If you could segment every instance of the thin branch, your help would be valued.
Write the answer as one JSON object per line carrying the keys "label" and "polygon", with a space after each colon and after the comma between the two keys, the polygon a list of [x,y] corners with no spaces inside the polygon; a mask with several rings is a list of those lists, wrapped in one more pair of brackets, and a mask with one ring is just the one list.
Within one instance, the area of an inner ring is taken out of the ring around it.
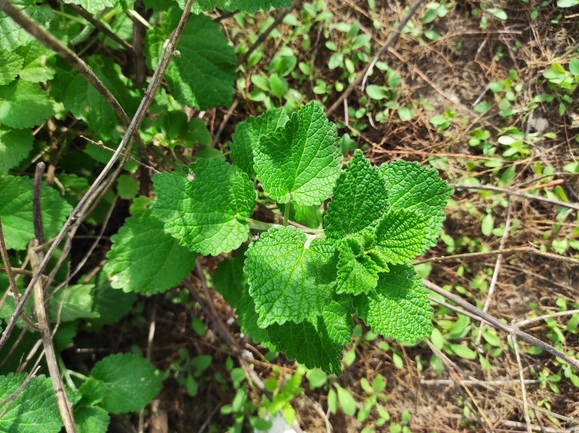
{"label": "thin branch", "polygon": [[[166,42],[158,65],[142,100],[117,149],[102,171],[71,213],[40,264],[38,270],[30,282],[22,298],[10,320],[7,324],[0,338],[0,349],[4,346],[14,328],[17,319],[22,313],[25,303],[32,292],[34,286],[46,268],[50,260],[66,234],[72,227],[85,210],[89,208],[104,180],[130,139],[140,126],[152,101],[165,73],[184,27],[190,15],[194,0],[188,0],[178,25],[170,39]],[[7,0],[0,0],[0,8],[9,5],[14,8]],[[65,257],[64,250],[62,256]]]}
{"label": "thin branch", "polygon": [[365,82],[365,79],[378,60],[383,54],[396,40],[400,32],[406,25],[412,16],[425,0],[418,0],[413,6],[405,17],[401,22],[397,29],[389,38],[377,54],[374,59],[342,93],[340,96],[326,112],[327,117],[332,113],[341,105],[343,100],[347,98],[360,83]]}
{"label": "thin branch", "polygon": [[[452,184],[448,185],[456,189],[479,190],[485,190],[492,191],[515,196],[530,200],[540,201],[546,203],[552,204],[558,206],[565,207],[570,209],[579,210],[579,204],[575,204],[552,199],[542,197],[530,194],[526,194],[521,192],[493,186],[487,185],[472,185]],[[541,188],[537,187],[536,189]]]}
{"label": "thin branch", "polygon": [[518,367],[519,369],[520,383],[522,395],[523,405],[524,418],[526,423],[527,432],[532,433],[531,422],[528,411],[528,404],[526,392],[526,388],[520,354],[518,348],[518,343],[515,335],[509,334],[508,339],[509,337],[511,341],[514,349]]}
{"label": "thin branch", "polygon": [[45,166],[44,162],[39,162],[36,166],[34,181],[33,204],[33,220],[34,230],[35,236],[39,244],[44,244],[44,237],[42,221],[41,205],[42,187],[42,182]]}
{"label": "thin branch", "polygon": [[[485,302],[482,310],[486,313],[490,305],[491,300],[495,290],[498,279],[503,258],[503,253],[498,254],[494,269],[493,274]],[[504,231],[499,246],[499,250],[503,250],[507,239],[509,234],[511,223],[511,204],[509,200],[507,207],[507,216]],[[484,324],[485,323],[481,322],[479,328],[479,332],[476,338],[475,343],[476,348],[480,345]]]}
{"label": "thin branch", "polygon": [[399,34],[404,28],[413,15],[414,15],[425,0],[417,0],[411,8],[408,13],[397,27],[396,30],[389,38],[383,46],[375,56],[371,63],[366,69],[363,78],[361,86],[361,90],[364,91],[369,74],[371,73],[375,65],[381,57],[396,40]]}
{"label": "thin branch", "polygon": [[496,328],[515,335],[518,338],[536,346],[562,359],[574,367],[575,369],[579,370],[579,360],[576,359],[558,350],[552,346],[540,340],[539,339],[516,328],[503,323],[494,317],[473,306],[461,298],[447,291],[435,284],[423,278],[422,282],[428,289],[438,294],[451,301],[471,313],[470,317],[475,317],[479,320],[484,320],[489,324]]}
{"label": "thin branch", "polygon": [[239,102],[239,99],[235,99],[231,106],[228,110],[221,123],[212,141],[210,146],[213,147],[218,143],[220,136],[225,128],[229,119],[236,108]]}
{"label": "thin branch", "polygon": [[515,323],[511,325],[516,328],[520,328],[528,325],[535,322],[544,320],[550,318],[560,317],[562,316],[579,314],[579,309],[574,310],[562,311],[532,318]]}
{"label": "thin branch", "polygon": [[67,6],[72,9],[86,20],[101,32],[111,39],[131,52],[135,51],[132,45],[125,41],[104,25],[100,21],[96,19],[88,12],[83,8],[75,4],[71,3],[67,3]]}
{"label": "thin branch", "polygon": [[[38,320],[47,364],[57,401],[60,414],[64,424],[65,429],[67,433],[76,433],[76,429],[72,410],[72,406],[65,391],[57,361],[52,339],[52,335],[49,324],[44,304],[44,292],[42,283],[38,280],[34,286],[34,292],[35,310]],[[33,239],[30,244],[28,251],[30,258],[31,266],[34,272],[38,272],[39,264],[40,266],[39,253],[34,249],[38,244],[37,240]]]}
{"label": "thin branch", "polygon": [[514,247],[501,250],[494,250],[486,252],[480,252],[459,254],[448,256],[434,257],[414,262],[412,264],[419,264],[429,262],[440,262],[461,259],[466,259],[489,256],[502,254],[504,255],[512,253],[518,253],[525,252],[534,254],[556,260],[561,261],[573,266],[579,266],[579,260],[573,258],[552,253],[544,252],[536,248],[529,246],[524,247]]}

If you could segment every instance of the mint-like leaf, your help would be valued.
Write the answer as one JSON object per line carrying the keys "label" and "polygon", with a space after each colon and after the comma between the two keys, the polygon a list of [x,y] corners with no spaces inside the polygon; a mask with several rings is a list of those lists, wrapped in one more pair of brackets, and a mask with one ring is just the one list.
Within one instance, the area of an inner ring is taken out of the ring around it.
{"label": "mint-like leaf", "polygon": [[10,397],[23,383],[28,374],[15,374],[11,373],[6,376],[0,376],[0,401],[4,403],[0,408],[2,412],[7,408],[7,410],[0,419],[0,431],[7,433],[38,433],[40,426],[42,433],[59,433],[63,424],[59,413],[51,380],[43,375],[33,378],[23,389],[13,401]]}
{"label": "mint-like leaf", "polygon": [[0,51],[0,87],[10,83],[15,80],[19,73],[24,63],[24,59],[19,54],[15,52],[5,51]]}
{"label": "mint-like leaf", "polygon": [[48,97],[48,94],[37,84],[21,80],[16,80],[5,86],[0,86],[0,122],[12,128],[31,128],[43,122],[47,118],[54,114],[53,106]]}
{"label": "mint-like leaf", "polygon": [[194,267],[197,254],[193,253],[183,246],[179,245],[179,241],[164,231],[164,224],[156,217],[151,210],[147,210],[127,219],[118,233],[111,238],[113,245],[107,256],[109,260],[103,269],[111,279],[111,286],[129,292],[136,292],[149,295],[164,291],[176,285],[189,274]]}
{"label": "mint-like leaf", "polygon": [[237,248],[249,237],[249,226],[246,220],[251,216],[255,202],[255,195],[252,182],[242,170],[221,160],[199,159],[195,165],[189,166],[192,173],[188,176],[181,173],[162,173],[154,176],[153,180],[158,199],[152,211],[164,222],[165,230],[190,249],[206,255],[217,255]]}
{"label": "mint-like leaf", "polygon": [[23,57],[23,65],[22,69],[19,73],[19,77],[23,80],[37,83],[52,80],[55,74],[54,65],[55,61],[54,60],[55,52],[45,47],[36,41],[33,41],[25,46],[20,47],[17,51],[18,54]]}
{"label": "mint-like leaf", "polygon": [[255,177],[253,149],[259,145],[261,138],[270,133],[274,132],[277,128],[285,125],[289,119],[283,107],[269,110],[257,118],[251,117],[244,121],[237,124],[234,134],[232,135],[231,152],[231,157],[234,163],[249,175],[250,178]]}
{"label": "mint-like leaf", "polygon": [[346,300],[342,303],[330,300],[322,313],[300,323],[288,322],[282,325],[274,324],[268,327],[267,330],[273,344],[290,358],[294,358],[299,362],[304,364],[309,368],[321,368],[328,373],[341,374],[341,362],[344,346],[350,343],[352,328],[351,309]]}
{"label": "mint-like leaf", "polygon": [[389,263],[396,264],[400,264],[404,263],[425,252],[429,226],[429,217],[413,210],[397,209],[393,209],[381,219],[375,232],[377,246],[380,252]]}
{"label": "mint-like leaf", "polygon": [[218,26],[210,17],[203,15],[191,15],[184,29],[177,47],[180,55],[174,56],[166,74],[166,78],[171,94],[181,103],[190,106],[194,106],[202,110],[212,107],[230,105],[234,91],[233,85],[235,78],[235,53]]}
{"label": "mint-like leaf", "polygon": [[107,411],[97,406],[75,405],[73,409],[74,411],[74,418],[78,433],[106,433],[110,422],[110,419]]}
{"label": "mint-like leaf", "polygon": [[95,14],[103,9],[107,7],[115,7],[116,3],[112,0],[64,0],[65,3],[78,5],[82,7],[92,14]]}
{"label": "mint-like leaf", "polygon": [[266,327],[274,323],[282,324],[287,321],[300,322],[312,316],[321,314],[332,296],[335,277],[335,248],[326,240],[314,239],[308,246],[306,235],[298,229],[291,227],[274,228],[263,234],[259,240],[250,246],[247,252],[244,270],[248,278],[249,292],[254,299],[259,317],[258,326]]}
{"label": "mint-like leaf", "polygon": [[373,227],[388,209],[388,192],[383,178],[378,169],[370,166],[370,162],[365,158],[360,150],[356,150],[353,158],[337,180],[332,199],[328,205],[328,209],[324,220],[326,227],[325,233],[329,238],[340,239],[350,234],[358,233],[367,228]]}
{"label": "mint-like leaf", "polygon": [[[192,8],[196,14],[205,11],[210,11],[216,8],[229,11],[234,11],[238,10],[249,13],[253,13],[259,10],[267,11],[272,8],[289,8],[291,5],[291,0],[200,0],[195,2]],[[177,0],[182,10],[186,2],[185,0]]]}
{"label": "mint-like leaf", "polygon": [[108,356],[96,364],[91,372],[91,377],[99,381],[106,389],[99,406],[111,413],[119,413],[137,411],[149,403],[162,388],[161,377],[155,367],[146,359],[134,354],[127,353]]}
{"label": "mint-like leaf", "polygon": [[391,267],[390,272],[381,274],[375,291],[356,297],[354,301],[358,314],[372,330],[386,337],[391,337],[400,342],[414,343],[431,334],[432,326],[431,319],[433,312],[428,299],[428,292],[422,284],[421,280],[412,267],[405,265],[396,265]]}
{"label": "mint-like leaf", "polygon": [[[2,221],[7,249],[25,250],[28,243],[34,236],[32,209],[33,193],[33,180],[26,177],[0,176],[0,215],[2,215]],[[49,239],[57,234],[65,220],[72,210],[71,206],[53,189],[43,185],[42,190],[41,209],[43,226],[45,238]]]}
{"label": "mint-like leaf", "polygon": [[[27,33],[23,28],[2,12],[0,12],[0,52],[5,51],[14,51],[19,47],[28,43],[34,41],[34,37]],[[36,22],[40,26],[46,28],[54,18],[55,14],[50,5],[46,4],[38,5],[35,0],[20,0],[14,5]]]}
{"label": "mint-like leaf", "polygon": [[228,258],[219,263],[213,273],[213,283],[215,288],[232,307],[236,308],[244,295],[245,277],[243,271],[245,256],[244,257],[245,248],[242,247],[236,251],[235,257]]}
{"label": "mint-like leaf", "polygon": [[347,293],[355,295],[367,292],[375,288],[378,280],[378,274],[382,272],[387,272],[388,268],[385,258],[375,249],[376,245],[372,233],[367,231],[357,235],[353,235],[345,239],[338,245],[339,253],[338,270],[337,275],[338,293]]}
{"label": "mint-like leaf", "polygon": [[73,321],[80,318],[92,318],[99,315],[92,311],[93,303],[93,298],[92,293],[95,286],[91,284],[85,285],[71,285],[65,288],[60,289],[50,300],[48,309],[51,322],[55,323],[58,319],[63,322]]}
{"label": "mint-like leaf", "polygon": [[425,242],[425,248],[436,245],[436,241],[440,233],[441,226],[445,218],[444,208],[452,190],[444,181],[439,178],[436,171],[422,167],[416,162],[395,161],[391,163],[382,165],[380,169],[390,193],[389,201],[391,210],[405,209],[416,211],[429,218],[427,236]]}
{"label": "mint-like leaf", "polygon": [[29,153],[32,148],[33,140],[33,136],[30,129],[13,129],[0,125],[0,172],[6,172],[10,169],[17,166]]}
{"label": "mint-like leaf", "polygon": [[298,113],[294,113],[286,125],[260,140],[259,144],[254,149],[255,170],[265,192],[272,198],[281,203],[286,203],[291,200],[303,205],[321,204],[331,192],[340,173],[342,156],[339,148],[336,127],[326,119],[323,109],[319,103],[313,101],[300,109]]}

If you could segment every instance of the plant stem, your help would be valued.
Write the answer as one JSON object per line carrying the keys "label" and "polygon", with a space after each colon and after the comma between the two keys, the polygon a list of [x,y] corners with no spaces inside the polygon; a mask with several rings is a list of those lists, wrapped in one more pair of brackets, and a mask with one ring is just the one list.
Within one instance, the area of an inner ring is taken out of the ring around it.
{"label": "plant stem", "polygon": [[288,224],[290,211],[291,203],[291,199],[289,202],[285,204],[284,209],[284,214],[283,225],[285,228]]}
{"label": "plant stem", "polygon": [[249,225],[250,229],[255,230],[262,231],[266,231],[274,227],[279,227],[279,225],[278,224],[268,223],[257,220],[248,217],[247,221]]}

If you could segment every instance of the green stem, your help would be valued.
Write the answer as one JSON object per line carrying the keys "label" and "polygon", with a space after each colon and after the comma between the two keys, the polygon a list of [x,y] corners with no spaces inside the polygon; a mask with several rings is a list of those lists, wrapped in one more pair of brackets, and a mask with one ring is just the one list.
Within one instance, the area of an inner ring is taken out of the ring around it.
{"label": "green stem", "polygon": [[249,225],[250,229],[261,231],[266,231],[274,227],[279,227],[279,225],[277,224],[267,223],[250,218],[246,220]]}
{"label": "green stem", "polygon": [[289,202],[285,204],[284,209],[284,214],[283,225],[284,227],[288,225],[290,209],[291,205],[291,199]]}

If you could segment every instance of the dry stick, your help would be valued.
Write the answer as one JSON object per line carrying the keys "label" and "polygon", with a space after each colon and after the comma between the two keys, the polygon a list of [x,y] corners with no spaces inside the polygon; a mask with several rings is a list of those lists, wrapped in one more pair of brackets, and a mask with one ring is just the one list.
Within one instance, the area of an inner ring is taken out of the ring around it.
{"label": "dry stick", "polygon": [[285,17],[287,15],[293,10],[294,6],[293,3],[290,8],[282,12],[275,20],[258,38],[247,51],[247,52],[237,59],[236,66],[243,64],[247,61],[252,52],[263,43],[270,33],[278,26],[279,26]]}
{"label": "dry stick", "polygon": [[485,190],[497,192],[515,196],[530,200],[542,201],[543,202],[576,210],[579,210],[579,204],[568,203],[561,201],[523,193],[503,188],[485,185],[475,186],[466,185],[458,184],[449,184],[449,186],[459,189],[478,190]]}
{"label": "dry stick", "polygon": [[[76,429],[71,405],[64,388],[54,349],[51,332],[48,321],[44,304],[43,284],[38,280],[34,286],[34,292],[35,310],[38,320],[47,364],[56,397],[60,414],[64,424],[65,429],[67,433],[75,433]],[[39,256],[35,249],[38,245],[37,239],[33,239],[30,244],[28,251],[33,271],[38,272],[40,264]]]}
{"label": "dry stick", "polygon": [[[22,313],[25,303],[29,297],[34,286],[44,271],[54,253],[67,232],[79,217],[91,204],[95,197],[95,192],[97,192],[103,181],[130,139],[140,126],[165,73],[184,27],[190,15],[194,0],[188,0],[178,25],[171,38],[165,44],[160,57],[161,59],[142,100],[116,151],[97,178],[72,212],[53,242],[44,259],[40,264],[37,272],[31,280],[14,313],[0,337],[0,349],[4,346],[15,325],[17,319]],[[0,0],[0,11],[7,5],[21,13],[5,0]]]}
{"label": "dry stick", "polygon": [[[483,383],[490,386],[511,385],[515,385],[520,383],[520,380],[516,379],[505,379],[503,380],[484,381]],[[454,381],[445,379],[440,379],[438,380],[421,380],[420,383],[422,385],[431,385],[435,386],[440,385],[451,385],[455,383]],[[477,385],[481,383],[481,381],[474,381],[466,379],[463,379],[463,383],[470,385]],[[526,379],[523,383],[530,384],[537,384],[542,382],[540,380],[536,380]]]}
{"label": "dry stick", "polygon": [[75,4],[67,3],[67,6],[71,8],[96,28],[108,37],[122,46],[126,49],[134,53],[134,49],[132,45],[125,41],[104,25],[100,21],[96,19],[88,12],[83,8]]}
{"label": "dry stick", "polygon": [[376,55],[370,64],[366,69],[364,73],[361,86],[361,90],[364,91],[368,77],[377,62],[381,57],[396,40],[399,34],[404,28],[410,19],[417,11],[424,1],[425,0],[417,0],[415,4],[411,8],[408,13],[402,21],[397,27],[396,31],[389,38],[384,45]]}
{"label": "dry stick", "polygon": [[561,261],[574,266],[579,266],[579,260],[569,257],[551,253],[541,251],[533,247],[528,246],[524,247],[514,247],[502,250],[496,250],[485,252],[465,253],[448,256],[434,257],[414,262],[413,265],[430,262],[440,262],[467,258],[465,259],[504,254],[526,252]]}
{"label": "dry stick", "polygon": [[475,316],[477,320],[483,320],[494,327],[514,335],[518,338],[536,346],[562,359],[579,371],[579,360],[571,357],[538,339],[516,328],[503,323],[497,319],[470,304],[461,298],[447,291],[435,284],[423,278],[422,282],[428,289],[455,303],[472,314],[470,315],[463,312],[461,313],[471,317]]}
{"label": "dry stick", "polygon": [[401,22],[397,29],[389,38],[372,61],[344,91],[340,96],[326,112],[327,117],[343,104],[342,103],[365,78],[383,53],[395,42],[400,32],[406,25],[418,8],[425,0],[418,0],[412,7],[409,12]]}
{"label": "dry stick", "polygon": [[[147,360],[151,361],[151,357],[153,342],[155,334],[156,328],[156,314],[157,306],[155,301],[153,308],[153,312],[149,329],[147,344],[147,348],[146,355]],[[144,416],[145,406],[139,411],[139,418],[138,433],[144,433]]]}
{"label": "dry stick", "polygon": [[550,318],[579,314],[579,308],[574,310],[562,311],[532,318],[516,323],[511,324],[515,328],[519,328],[528,325],[532,323]]}
{"label": "dry stick", "polygon": [[530,417],[528,411],[528,404],[526,392],[526,388],[524,379],[524,375],[521,360],[520,354],[518,348],[518,343],[515,335],[509,334],[508,338],[511,340],[515,354],[519,371],[521,389],[522,395],[524,416],[526,424],[527,432],[532,433]]}
{"label": "dry stick", "polygon": [[210,147],[215,147],[227,123],[233,112],[236,108],[240,100],[236,99],[235,100],[231,106],[228,110],[221,123],[216,134],[215,135],[211,143]]}
{"label": "dry stick", "polygon": [[[475,416],[478,422],[483,428],[485,432],[489,433],[488,427],[492,429],[494,426],[486,416],[483,410],[479,406],[474,396],[463,380],[454,370],[457,366],[440,350],[426,337],[424,340],[437,358],[441,361],[450,374],[450,376],[454,383],[459,389],[464,398],[464,390],[469,398],[465,398],[464,401]],[[477,410],[474,410],[468,403],[469,399],[470,399],[475,406]],[[481,415],[484,419],[484,423],[481,417]]]}
{"label": "dry stick", "polygon": [[[483,309],[485,313],[487,312],[493,295],[495,290],[498,279],[503,258],[503,253],[498,254],[494,269],[493,274]],[[509,233],[511,222],[511,203],[507,197],[507,216],[504,231],[499,244],[499,250],[503,250]],[[484,323],[480,322],[479,331],[475,341],[475,347],[479,347],[480,345]]]}

